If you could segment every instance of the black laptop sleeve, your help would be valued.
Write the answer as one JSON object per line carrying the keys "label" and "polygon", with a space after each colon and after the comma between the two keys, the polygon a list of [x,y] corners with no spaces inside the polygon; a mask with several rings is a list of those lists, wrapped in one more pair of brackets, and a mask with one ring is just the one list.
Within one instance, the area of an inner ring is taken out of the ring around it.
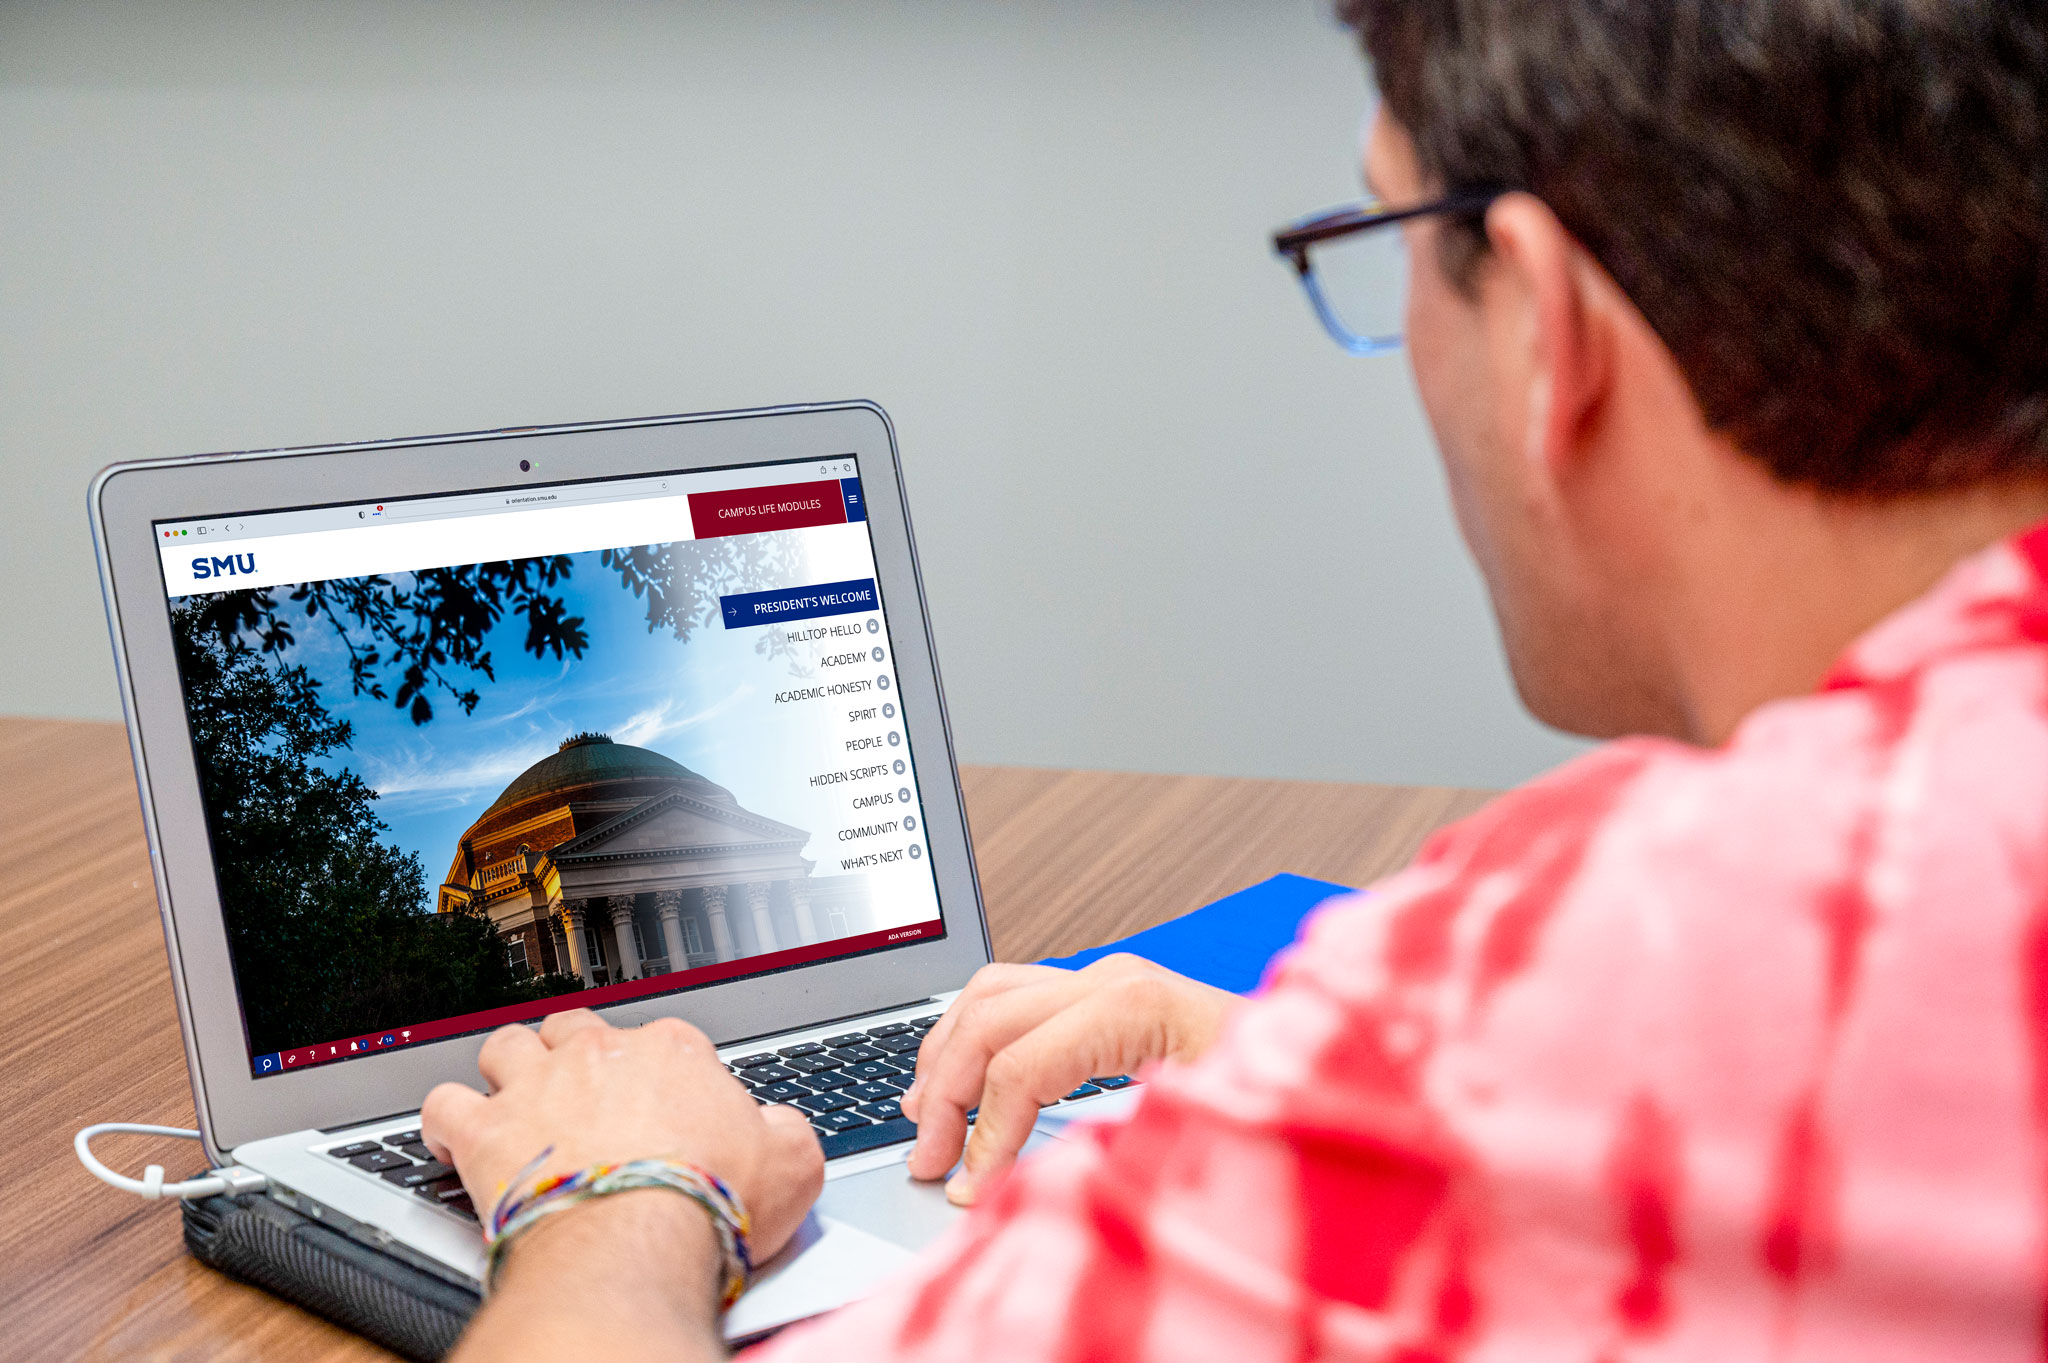
{"label": "black laptop sleeve", "polygon": [[236,1279],[262,1288],[418,1363],[432,1363],[447,1354],[479,1304],[478,1295],[356,1241],[259,1193],[187,1201],[182,1205],[185,1246],[197,1260]]}

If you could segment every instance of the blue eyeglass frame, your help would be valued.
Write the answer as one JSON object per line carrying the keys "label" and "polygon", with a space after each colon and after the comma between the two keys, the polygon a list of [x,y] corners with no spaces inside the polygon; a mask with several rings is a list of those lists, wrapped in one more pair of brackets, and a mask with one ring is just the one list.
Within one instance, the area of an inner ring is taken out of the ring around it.
{"label": "blue eyeglass frame", "polygon": [[1315,314],[1330,337],[1348,353],[1359,356],[1382,355],[1402,348],[1403,335],[1365,336],[1350,329],[1338,318],[1314,269],[1310,250],[1320,243],[1422,217],[1443,214],[1481,216],[1505,190],[1476,190],[1459,192],[1428,203],[1404,208],[1390,208],[1376,200],[1368,199],[1322,211],[1275,231],[1272,238],[1275,253],[1292,262]]}

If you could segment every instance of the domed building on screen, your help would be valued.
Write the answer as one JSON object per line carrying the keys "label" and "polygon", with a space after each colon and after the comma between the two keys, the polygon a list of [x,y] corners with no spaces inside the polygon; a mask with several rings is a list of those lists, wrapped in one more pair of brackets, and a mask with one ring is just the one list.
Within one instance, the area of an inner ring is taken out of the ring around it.
{"label": "domed building on screen", "polygon": [[600,984],[679,971],[840,938],[866,929],[868,916],[864,876],[812,877],[813,864],[801,855],[810,833],[744,809],[729,791],[665,756],[597,734],[578,734],[515,778],[462,836],[437,902],[442,913],[469,905],[485,913],[501,935],[514,965]]}

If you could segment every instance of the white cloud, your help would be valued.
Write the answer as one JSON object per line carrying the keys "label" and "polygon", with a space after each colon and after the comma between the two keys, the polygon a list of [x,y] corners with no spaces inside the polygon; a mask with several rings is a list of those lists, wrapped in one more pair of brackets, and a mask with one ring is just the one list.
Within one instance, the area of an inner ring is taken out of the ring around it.
{"label": "white cloud", "polygon": [[[528,722],[519,737],[502,739],[487,748],[451,751],[424,744],[408,744],[384,751],[362,753],[360,764],[362,778],[384,799],[402,799],[415,808],[444,808],[475,801],[479,794],[494,796],[522,772],[558,749],[564,731]],[[751,685],[741,685],[715,703],[685,714],[671,698],[642,709],[606,731],[618,743],[645,747],[716,717],[753,692]],[[546,707],[536,700],[501,718],[501,722],[524,717]]]}
{"label": "white cloud", "polygon": [[482,789],[495,793],[528,767],[554,751],[555,744],[539,733],[531,733],[490,750],[465,752],[455,755],[414,748],[363,757],[363,779],[382,797],[427,797],[430,803],[456,804]]}
{"label": "white cloud", "polygon": [[751,685],[741,685],[720,700],[707,707],[685,715],[675,715],[676,703],[671,697],[634,714],[622,724],[608,731],[615,742],[645,747],[663,738],[713,718],[722,713],[751,692]]}

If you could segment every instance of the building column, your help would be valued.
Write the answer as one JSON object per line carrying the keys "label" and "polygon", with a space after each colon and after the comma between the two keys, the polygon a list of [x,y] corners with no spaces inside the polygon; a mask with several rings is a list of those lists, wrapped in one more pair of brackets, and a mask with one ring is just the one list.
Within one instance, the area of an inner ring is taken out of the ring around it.
{"label": "building column", "polygon": [[588,900],[564,900],[561,913],[563,932],[567,945],[571,971],[581,977],[586,988],[593,985],[594,980],[583,936]]}
{"label": "building column", "polygon": [[543,908],[536,908],[533,914],[534,932],[532,958],[528,964],[536,975],[548,973],[558,969],[551,915]]}
{"label": "building column", "polygon": [[655,901],[660,930],[667,953],[670,973],[686,969],[688,962],[681,926],[683,895],[680,890],[669,890],[656,893]]}
{"label": "building column", "polygon": [[737,951],[727,916],[727,886],[708,886],[703,891],[705,908],[710,928],[713,953],[718,962],[728,962],[736,959]]}
{"label": "building column", "polygon": [[630,895],[614,895],[608,897],[606,902],[613,928],[617,951],[618,966],[617,979],[622,980],[640,975],[641,966],[632,928],[634,897]]}
{"label": "building column", "polygon": [[772,886],[770,882],[752,882],[745,887],[750,911],[760,951],[764,953],[778,950],[779,946],[770,911],[770,897]]}
{"label": "building column", "polygon": [[806,886],[801,881],[790,881],[789,885],[794,919],[800,944],[809,945],[817,942],[819,937]]}

